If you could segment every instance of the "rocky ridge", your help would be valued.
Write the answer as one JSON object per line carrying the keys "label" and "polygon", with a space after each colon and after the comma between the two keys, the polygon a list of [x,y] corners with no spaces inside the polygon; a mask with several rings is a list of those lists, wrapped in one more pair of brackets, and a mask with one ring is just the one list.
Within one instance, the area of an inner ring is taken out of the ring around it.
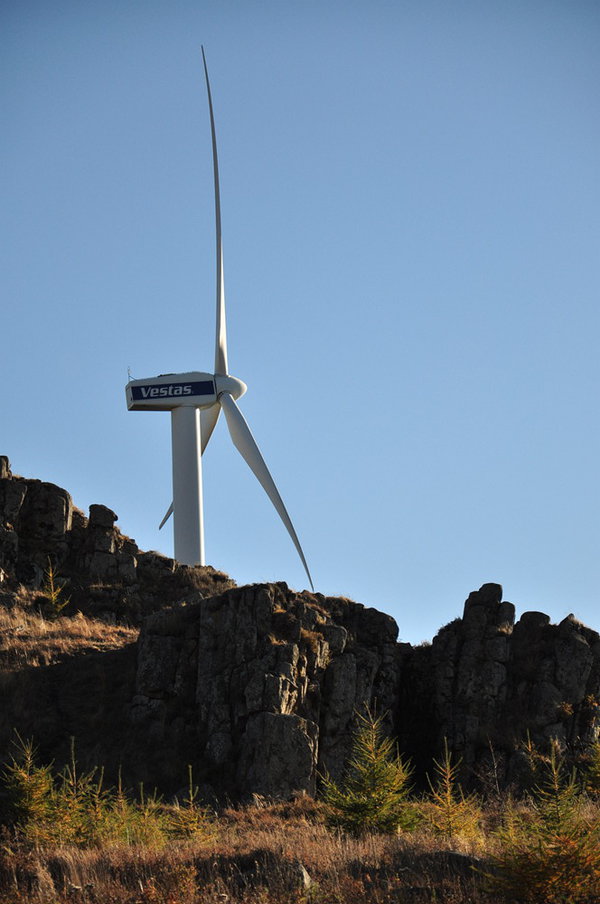
{"label": "rocky ridge", "polygon": [[65,582],[65,595],[72,599],[72,608],[103,619],[138,624],[145,615],[166,604],[185,599],[191,591],[211,595],[235,584],[228,576],[210,567],[189,568],[155,552],[142,552],[133,539],[122,534],[115,524],[118,518],[114,511],[101,504],[90,505],[88,518],[76,507],[67,491],[53,484],[12,474],[8,458],[0,455],[0,589],[21,584],[33,590],[42,590],[50,563]]}
{"label": "rocky ridge", "polygon": [[[391,732],[422,773],[439,752],[444,737],[463,762],[463,778],[482,782],[493,766],[496,782],[519,784],[524,770],[523,740],[528,737],[542,748],[553,738],[574,755],[598,738],[600,730],[600,636],[570,615],[556,626],[541,612],[525,612],[515,624],[515,607],[502,599],[502,586],[490,582],[468,596],[462,616],[440,630],[430,645],[413,646],[397,642],[398,630],[392,617],[347,599],[293,591],[282,583],[237,588],[226,576],[212,569],[186,568],[155,553],[145,553],[115,528],[116,514],[102,506],[91,506],[88,519],[73,507],[69,494],[55,486],[12,476],[6,459],[0,457],[0,602],[9,607],[19,587],[28,586],[43,599],[44,572],[49,557],[68,582],[73,607],[113,622],[142,623],[137,645],[124,655],[97,656],[80,701],[73,703],[75,670],[91,667],[89,660],[54,673],[55,691],[43,698],[47,730],[58,745],[84,729],[83,749],[98,762],[111,763],[110,735],[99,737],[99,726],[111,726],[137,775],[166,789],[176,789],[189,762],[208,796],[288,796],[298,792],[314,793],[320,773],[342,774],[357,714],[367,706],[385,714]],[[7,705],[0,741],[4,748],[9,724],[23,728],[25,718]],[[102,679],[103,668],[111,669],[111,681]],[[98,717],[81,718],[91,707]]]}

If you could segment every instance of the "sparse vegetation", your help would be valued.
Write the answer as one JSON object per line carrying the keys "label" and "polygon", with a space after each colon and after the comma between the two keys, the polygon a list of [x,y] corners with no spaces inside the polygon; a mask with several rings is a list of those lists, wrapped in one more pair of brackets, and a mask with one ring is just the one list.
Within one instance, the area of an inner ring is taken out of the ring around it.
{"label": "sparse vegetation", "polygon": [[541,783],[534,788],[527,804],[518,806],[507,802],[502,826],[498,834],[499,849],[492,857],[493,873],[490,880],[490,887],[501,893],[504,899],[519,904],[597,904],[600,900],[600,816],[597,804],[593,806],[582,790],[575,772],[568,772],[554,744]]}
{"label": "sparse vegetation", "polygon": [[41,592],[46,601],[51,616],[58,617],[62,611],[70,602],[70,597],[64,595],[64,590],[65,582],[59,579],[51,559],[49,556],[47,567],[45,573],[45,578]]}
{"label": "sparse vegetation", "polygon": [[398,754],[391,739],[384,736],[382,716],[376,717],[367,710],[366,714],[358,714],[359,723],[354,738],[352,752],[343,781],[338,784],[328,777],[324,779],[323,798],[326,809],[327,824],[339,827],[357,837],[374,831],[389,834],[414,828],[416,821],[415,808],[408,802],[411,770]]}
{"label": "sparse vegetation", "polygon": [[[252,806],[224,809],[216,816],[199,807],[191,773],[185,801],[167,803],[141,789],[134,795],[104,787],[101,771],[80,772],[73,751],[70,763],[57,775],[49,765],[38,765],[32,743],[20,739],[5,772],[5,787],[11,803],[10,819],[4,827],[0,855],[0,904],[235,904],[420,904],[429,900],[462,904],[594,904],[600,903],[600,804],[587,796],[577,776],[567,771],[555,747],[545,759],[543,778],[520,802],[503,795],[499,829],[497,803],[491,808],[463,794],[457,780],[457,766],[446,749],[438,762],[429,795],[408,795],[409,772],[382,731],[382,720],[366,714],[359,724],[349,778],[333,795],[327,782],[322,800],[299,796],[295,801],[276,803],[258,799]],[[379,825],[372,818],[374,803],[383,797],[387,804],[378,810]],[[411,822],[396,817],[412,810]]]}
{"label": "sparse vegetation", "polygon": [[314,654],[318,654],[320,646],[323,641],[323,635],[317,631],[301,628],[300,634],[302,642],[308,646]]}
{"label": "sparse vegetation", "polygon": [[197,790],[194,786],[190,769],[188,791],[185,802],[166,805],[155,793],[147,795],[141,785],[137,800],[125,793],[120,784],[116,789],[105,788],[102,770],[80,771],[76,759],[73,741],[70,761],[58,775],[54,775],[50,765],[37,765],[34,744],[17,736],[16,751],[4,769],[5,786],[8,792],[17,838],[36,847],[72,845],[90,847],[120,844],[162,847],[171,839],[186,839],[201,845],[214,837],[214,825],[207,811],[197,805]]}
{"label": "sparse vegetation", "polygon": [[596,798],[600,796],[600,741],[597,741],[588,751],[583,764],[583,773],[586,792]]}
{"label": "sparse vegetation", "polygon": [[34,606],[28,598],[24,597],[22,603],[9,608],[0,607],[0,670],[7,672],[30,666],[49,666],[76,652],[117,650],[134,641],[140,632],[137,628],[107,625],[106,622],[84,616],[79,612],[71,616],[60,615],[55,618],[48,619]]}
{"label": "sparse vegetation", "polygon": [[430,791],[429,799],[425,803],[425,817],[433,833],[448,839],[459,837],[476,838],[479,834],[481,818],[481,809],[474,795],[464,795],[458,779],[458,773],[461,765],[460,760],[454,763],[445,738],[444,740],[444,751],[440,760],[434,760],[435,775],[433,779],[428,776]]}

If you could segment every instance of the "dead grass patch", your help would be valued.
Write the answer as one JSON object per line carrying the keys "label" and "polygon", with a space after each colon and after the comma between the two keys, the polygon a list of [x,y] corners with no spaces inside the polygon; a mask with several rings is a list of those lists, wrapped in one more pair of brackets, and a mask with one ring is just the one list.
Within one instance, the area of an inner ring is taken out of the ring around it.
{"label": "dead grass patch", "polygon": [[[325,828],[322,803],[304,796],[287,803],[272,803],[262,800],[251,806],[224,809],[216,820],[217,834],[205,844],[177,841],[162,847],[114,845],[92,848],[69,846],[41,848],[26,847],[6,833],[0,845],[0,904],[194,904],[396,904],[423,904],[437,900],[450,904],[498,904],[506,898],[489,887],[487,876],[501,847],[497,836],[488,832],[484,821],[479,838],[439,838],[424,824],[414,832],[395,836],[371,834],[358,838]],[[596,808],[587,817],[598,819]]]}
{"label": "dead grass patch", "polygon": [[0,670],[15,671],[24,667],[48,666],[59,662],[70,655],[94,651],[116,650],[136,641],[140,629],[121,626],[108,625],[103,621],[86,617],[80,613],[49,619],[39,612],[24,606],[17,605],[9,609],[0,607]]}
{"label": "dead grass patch", "polygon": [[89,904],[275,904],[384,904],[441,900],[454,904],[496,904],[485,892],[471,868],[476,861],[469,854],[432,844],[431,838],[392,838],[376,835],[355,839],[328,831],[322,825],[303,822],[303,817],[284,818],[270,811],[271,822],[257,830],[255,813],[248,808],[226,827],[220,819],[221,831],[217,843],[209,850],[175,842],[164,850],[119,847],[85,850],[67,847],[46,851],[27,851],[4,845],[0,855],[0,904],[66,904],[73,901]]}

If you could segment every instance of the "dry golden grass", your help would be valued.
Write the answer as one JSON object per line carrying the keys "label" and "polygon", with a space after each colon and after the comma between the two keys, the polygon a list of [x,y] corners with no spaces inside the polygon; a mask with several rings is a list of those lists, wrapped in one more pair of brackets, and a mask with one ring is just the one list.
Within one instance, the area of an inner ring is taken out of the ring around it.
{"label": "dry golden grass", "polygon": [[327,829],[321,820],[321,806],[308,798],[289,804],[258,805],[224,811],[218,821],[218,836],[209,846],[178,842],[161,849],[118,846],[90,849],[59,847],[44,850],[26,849],[5,839],[0,858],[0,904],[64,904],[74,901],[92,904],[256,904],[390,904],[396,902],[446,901],[450,904],[496,904],[471,866],[478,862],[469,843],[433,840],[426,832],[402,836],[367,835],[359,840]]}
{"label": "dry golden grass", "polygon": [[[600,854],[598,850],[600,804],[580,793],[558,834],[543,822],[548,802],[540,790],[537,797],[515,803],[508,797],[480,810],[477,835],[458,826],[451,835],[440,836],[426,816],[432,799],[414,799],[423,817],[417,830],[391,835],[372,833],[357,837],[326,827],[326,805],[304,795],[291,802],[273,803],[257,797],[251,806],[225,808],[217,817],[208,816],[210,833],[171,841],[151,836],[144,846],[116,841],[85,845],[35,844],[5,827],[0,843],[0,904],[211,904],[413,904],[436,901],[448,904],[542,904],[565,904],[572,900],[582,904],[600,904]],[[571,786],[558,789],[558,801],[566,802]],[[577,832],[569,834],[565,827],[572,818]],[[543,857],[534,856],[539,847]]]}
{"label": "dry golden grass", "polygon": [[[304,795],[293,802],[272,803],[257,797],[252,805],[226,808],[209,821],[211,830],[199,840],[148,841],[144,846],[114,842],[97,845],[32,844],[6,828],[0,842],[0,904],[206,904],[402,904],[422,904],[434,901],[450,904],[499,904],[503,902],[542,903],[535,890],[544,886],[544,902],[565,904],[563,857],[575,843],[573,839],[549,838],[556,865],[549,873],[544,863],[534,864],[544,875],[532,872],[528,858],[515,861],[499,830],[496,808],[482,807],[478,834],[460,832],[444,837],[435,832],[427,819],[427,801],[417,799],[414,804],[423,810],[423,819],[416,830],[395,835],[367,834],[358,838],[326,827],[324,804]],[[597,904],[600,900],[588,878],[594,879],[600,856],[587,846],[568,861],[568,889],[583,887],[585,896],[574,898],[579,904]],[[525,826],[536,826],[536,802],[524,800],[515,805],[507,797],[502,808]],[[599,826],[600,805],[584,796],[579,814],[584,826]],[[523,853],[536,847],[538,837],[523,836]],[[553,894],[547,894],[547,884],[561,882]],[[489,879],[495,873],[495,886]],[[588,839],[595,843],[596,833]]]}
{"label": "dry golden grass", "polygon": [[17,605],[8,609],[0,606],[0,671],[15,671],[24,667],[46,666],[54,664],[75,653],[116,650],[135,641],[139,633],[137,628],[109,625],[102,621],[86,617],[79,613],[72,616],[60,616],[56,618],[49,618],[31,606]]}
{"label": "dry golden grass", "polygon": [[312,630],[301,628],[301,640],[311,649],[313,653],[318,654],[320,646],[323,642],[324,638],[322,634],[315,630]]}

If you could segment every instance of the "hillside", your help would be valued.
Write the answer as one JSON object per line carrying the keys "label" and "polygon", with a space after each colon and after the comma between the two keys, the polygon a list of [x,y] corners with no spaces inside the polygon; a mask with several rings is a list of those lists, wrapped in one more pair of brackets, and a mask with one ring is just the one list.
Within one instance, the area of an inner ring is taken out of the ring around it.
{"label": "hillside", "polygon": [[600,726],[600,636],[570,616],[556,626],[541,612],[526,612],[515,622],[515,607],[502,599],[502,587],[490,583],[469,595],[460,618],[441,629],[430,646],[397,643],[398,629],[392,617],[347,599],[291,591],[284,583],[237,588],[227,576],[209,567],[188,568],[154,552],[143,552],[115,527],[116,514],[102,505],[91,505],[88,517],[74,507],[69,493],[53,484],[12,475],[7,457],[0,457],[0,678],[5,703],[0,721],[0,752],[5,761],[15,733],[34,738],[45,761],[65,762],[74,736],[80,761],[88,767],[101,763],[112,780],[120,769],[128,782],[143,781],[171,793],[185,784],[186,764],[192,764],[205,799],[248,799],[254,794],[286,798],[297,792],[315,793],[319,774],[341,775],[359,711],[368,706],[386,714],[386,727],[415,765],[419,782],[446,739],[452,751],[462,759],[462,780],[475,787],[487,781],[492,770],[498,783],[518,786],[523,780],[526,738],[543,749],[553,738],[576,759],[597,739]]}

